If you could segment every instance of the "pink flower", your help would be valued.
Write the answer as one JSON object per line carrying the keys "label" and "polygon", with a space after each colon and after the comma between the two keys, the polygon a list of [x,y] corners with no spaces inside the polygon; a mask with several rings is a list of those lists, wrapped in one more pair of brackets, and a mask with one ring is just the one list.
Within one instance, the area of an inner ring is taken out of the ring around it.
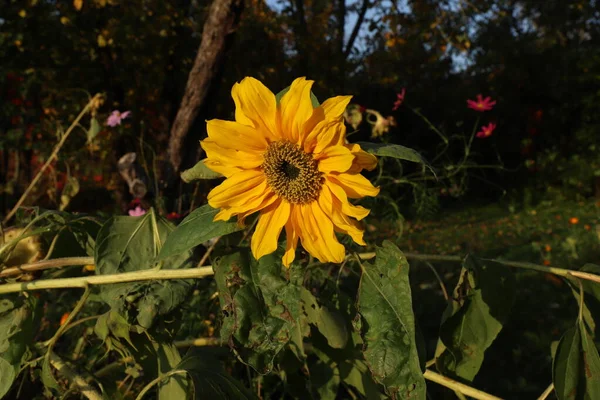
{"label": "pink flower", "polygon": [[480,94],[477,95],[477,100],[467,100],[468,109],[469,108],[470,108],[476,111],[482,112],[492,110],[493,107],[496,103],[496,101],[492,101],[490,96],[489,98],[489,96],[485,98]]}
{"label": "pink flower", "polygon": [[492,133],[495,129],[496,128],[496,124],[492,123],[490,123],[486,126],[482,126],[482,129],[476,135],[476,137],[481,138],[486,138],[492,135]]}
{"label": "pink flower", "polygon": [[400,93],[397,93],[397,99],[394,103],[394,105],[392,109],[392,111],[396,111],[402,104],[404,101],[406,90],[407,89],[403,88]]}
{"label": "pink flower", "polygon": [[106,122],[107,126],[114,127],[121,124],[122,120],[126,118],[130,115],[131,111],[126,111],[122,113],[118,110],[114,110],[108,118]]}
{"label": "pink flower", "polygon": [[134,209],[128,210],[129,216],[138,217],[143,215],[146,214],[146,210],[145,210],[139,206],[138,206]]}

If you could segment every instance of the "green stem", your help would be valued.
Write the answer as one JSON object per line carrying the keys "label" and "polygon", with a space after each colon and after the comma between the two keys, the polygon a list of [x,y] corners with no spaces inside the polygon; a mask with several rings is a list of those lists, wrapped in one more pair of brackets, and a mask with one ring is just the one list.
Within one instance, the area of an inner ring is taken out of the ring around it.
{"label": "green stem", "polygon": [[184,370],[172,370],[167,373],[156,378],[146,385],[139,394],[136,398],[136,400],[141,400],[146,393],[154,386],[161,382],[163,380],[173,375],[180,374],[186,374],[188,373]]}
{"label": "green stem", "polygon": [[103,400],[102,395],[91,386],[84,378],[79,375],[74,371],[58,356],[54,352],[49,352],[49,362],[59,373],[70,381],[74,385],[78,388],[83,396],[90,400]]}
{"label": "green stem", "polygon": [[443,141],[447,146],[449,142],[445,135],[436,127],[432,124],[430,120],[427,118],[421,113],[418,110],[406,105],[411,111],[423,119],[432,131],[433,130]]}
{"label": "green stem", "polygon": [[56,279],[41,280],[29,282],[12,283],[8,284],[0,285],[0,294],[26,291],[50,289],[71,288],[84,288],[90,285],[101,285],[141,281],[154,280],[189,279],[201,278],[213,275],[213,271],[211,265],[199,268],[172,270],[146,270],[123,273],[118,274]]}
{"label": "green stem", "polygon": [[22,274],[28,272],[61,267],[67,266],[88,265],[94,265],[94,257],[67,257],[65,258],[60,258],[45,260],[13,267],[6,268],[0,272],[0,278],[4,278],[9,276]]}
{"label": "green stem", "polygon": [[554,385],[552,382],[546,389],[538,398],[537,400],[544,400],[551,394],[554,389]]}
{"label": "green stem", "polygon": [[426,370],[424,374],[425,379],[426,379],[458,392],[475,399],[482,400],[503,400],[500,398],[492,395],[477,389],[471,387],[456,381],[437,373],[430,370]]}

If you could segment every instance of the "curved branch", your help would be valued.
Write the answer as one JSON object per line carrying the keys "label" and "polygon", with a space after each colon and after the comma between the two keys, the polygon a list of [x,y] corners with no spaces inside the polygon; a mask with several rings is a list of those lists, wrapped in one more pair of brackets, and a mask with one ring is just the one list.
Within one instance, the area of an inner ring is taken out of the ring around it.
{"label": "curved branch", "polygon": [[243,0],[213,0],[203,29],[201,43],[192,68],[189,74],[184,95],[171,129],[168,148],[169,160],[175,171],[179,171],[182,161],[182,152],[187,135],[205,99],[212,81],[224,52],[227,37],[234,31],[242,11]]}

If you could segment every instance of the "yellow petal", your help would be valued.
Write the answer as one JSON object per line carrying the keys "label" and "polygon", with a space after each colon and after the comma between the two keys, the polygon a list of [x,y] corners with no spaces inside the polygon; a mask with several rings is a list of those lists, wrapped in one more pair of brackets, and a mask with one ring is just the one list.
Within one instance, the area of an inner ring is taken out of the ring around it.
{"label": "yellow petal", "polygon": [[379,193],[380,189],[373,186],[370,181],[360,174],[353,174],[343,173],[334,175],[332,174],[328,175],[328,179],[342,187],[342,188],[346,193],[349,198],[361,198],[367,196],[375,196]]}
{"label": "yellow petal", "polygon": [[300,138],[303,126],[309,119],[313,113],[313,108],[310,96],[311,89],[313,82],[304,78],[297,78],[292,83],[289,90],[282,97],[279,105],[279,109],[281,121],[281,136],[294,143],[298,143]]}
{"label": "yellow petal", "polygon": [[302,147],[307,137],[313,130],[317,125],[317,124],[325,119],[325,114],[323,108],[320,106],[314,108],[310,117],[303,126],[298,143]]}
{"label": "yellow petal", "polygon": [[238,221],[240,225],[244,225],[244,220],[247,216],[263,209],[272,204],[276,197],[270,190],[266,190],[257,196],[247,199],[247,201],[242,204],[224,208],[215,216],[214,220],[222,220],[227,221],[233,216],[238,215]]}
{"label": "yellow petal", "polygon": [[216,208],[235,206],[242,204],[250,199],[256,197],[267,190],[267,185],[265,177],[261,171],[251,170],[245,170],[235,174],[228,178],[212,190],[208,195],[208,202],[211,207]]}
{"label": "yellow petal", "polygon": [[307,136],[304,142],[304,148],[305,152],[310,153],[314,152],[319,153],[329,146],[339,145],[344,143],[346,130],[342,119],[337,120],[324,120],[318,123],[312,131]]}
{"label": "yellow petal", "polygon": [[[299,237],[298,234],[298,228],[294,224],[294,219],[290,217],[285,226],[286,236],[286,249],[283,258],[283,264],[288,268],[295,258],[296,249]],[[290,206],[293,208],[296,206],[292,205]],[[291,215],[294,213],[291,211]]]}
{"label": "yellow petal", "polygon": [[264,151],[268,144],[265,137],[260,132],[253,128],[236,122],[214,119],[207,121],[207,128],[208,136],[217,144],[224,148],[237,149],[248,151]]}
{"label": "yellow petal", "polygon": [[223,147],[210,138],[201,141],[201,146],[207,154],[207,158],[211,160],[220,162],[223,165],[230,167],[238,167],[244,169],[251,169],[259,167],[264,161],[262,154],[262,152],[254,151],[251,152]]}
{"label": "yellow petal", "polygon": [[347,234],[357,243],[361,245],[366,245],[363,239],[363,231],[357,226],[355,222],[344,215],[341,209],[341,201],[336,198],[331,192],[327,186],[324,186],[318,199],[319,205],[324,213],[329,216],[337,230],[342,233]]}
{"label": "yellow petal", "polygon": [[348,198],[346,193],[342,187],[331,181],[326,178],[324,186],[327,186],[337,199],[341,202],[342,212],[360,221],[368,215],[370,211],[362,206],[358,206],[354,205],[348,201]]}
{"label": "yellow petal", "polygon": [[238,214],[238,222],[241,226],[245,224],[245,220],[248,216],[253,214],[258,211],[265,209],[280,198],[270,191],[265,193],[260,202],[257,206],[248,208],[249,209]]}
{"label": "yellow petal", "polygon": [[349,172],[354,172],[358,173],[364,169],[366,169],[370,171],[376,168],[378,161],[376,157],[372,154],[366,152],[361,149],[360,145],[356,144],[349,144],[345,147],[349,148],[352,153],[355,157],[352,167]]}
{"label": "yellow petal", "polygon": [[317,258],[322,262],[342,262],[345,255],[345,249],[337,240],[334,233],[333,224],[329,218],[322,212],[317,202],[313,202],[308,204],[296,205],[295,212],[292,217],[295,224],[299,228],[299,234],[302,245],[312,256]]}
{"label": "yellow petal", "polygon": [[309,204],[312,213],[308,213],[308,218],[313,225],[311,229],[316,229],[319,239],[316,245],[319,248],[320,252],[326,256],[326,260],[320,259],[321,262],[327,262],[342,263],[345,257],[345,250],[344,246],[340,244],[335,235],[332,221],[321,209],[317,201]]}
{"label": "yellow petal", "polygon": [[225,165],[218,161],[210,159],[204,159],[203,162],[208,168],[227,177],[229,177],[237,172],[243,171],[242,168],[226,165]]}
{"label": "yellow petal", "polygon": [[321,105],[323,108],[327,119],[336,119],[340,118],[343,114],[348,105],[352,98],[352,96],[338,96],[327,99]]}
{"label": "yellow petal", "polygon": [[246,77],[238,84],[237,82],[232,89],[232,94],[236,107],[236,121],[245,125],[252,126],[260,131],[265,136],[275,141],[279,137],[276,126],[277,110],[275,95],[265,86],[259,81],[250,77]]}
{"label": "yellow petal", "polygon": [[325,149],[320,154],[315,154],[314,158],[319,160],[318,167],[319,171],[326,173],[334,171],[339,172],[346,172],[352,165],[355,157],[345,146],[332,146]]}
{"label": "yellow petal", "polygon": [[260,216],[254,233],[251,240],[251,249],[254,256],[258,261],[263,256],[271,253],[277,249],[278,238],[284,225],[287,223],[290,215],[290,204],[279,198],[276,202],[262,211]]}
{"label": "yellow petal", "polygon": [[316,230],[311,227],[315,224],[310,222],[307,214],[311,213],[309,205],[305,204],[301,204],[299,205],[295,205],[292,211],[291,218],[294,224],[297,229],[297,233],[301,241],[303,248],[310,254],[320,260],[326,259],[326,257],[316,245],[319,239]]}

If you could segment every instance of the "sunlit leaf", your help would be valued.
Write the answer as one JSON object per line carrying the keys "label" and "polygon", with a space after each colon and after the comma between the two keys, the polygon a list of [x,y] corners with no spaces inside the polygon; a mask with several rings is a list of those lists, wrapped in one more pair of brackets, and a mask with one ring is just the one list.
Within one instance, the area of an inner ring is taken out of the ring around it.
{"label": "sunlit leaf", "polygon": [[414,318],[409,280],[409,265],[401,251],[391,242],[385,241],[382,248],[377,246],[375,264],[365,262],[362,267],[362,274],[359,291],[358,310],[362,319],[360,330],[364,342],[363,347],[364,357],[376,381],[384,385],[389,395],[404,398],[424,399],[426,387],[420,366],[416,343]]}
{"label": "sunlit leaf", "polygon": [[211,239],[241,230],[243,228],[235,221],[213,221],[214,217],[219,212],[208,205],[204,205],[191,212],[175,229],[168,237],[160,253],[159,258],[161,260],[171,256],[185,252]]}
{"label": "sunlit leaf", "polygon": [[214,179],[221,178],[224,176],[219,173],[215,172],[210,169],[204,164],[204,160],[200,160],[195,166],[182,172],[181,175],[182,180],[187,183],[191,182],[195,180]]}
{"label": "sunlit leaf", "polygon": [[334,348],[341,348],[345,347],[348,340],[348,330],[345,322],[340,314],[334,310],[331,310],[325,306],[319,305],[316,298],[305,288],[301,288],[301,297],[303,308],[308,319],[308,322],[316,326],[321,334],[327,339],[329,345]]}
{"label": "sunlit leaf", "polygon": [[[187,398],[188,384],[187,377],[182,375],[173,375],[164,382],[160,384],[158,392],[158,400],[184,399]],[[157,348],[157,353],[156,362],[158,363],[157,368],[160,374],[165,374],[171,370],[176,369],[181,361],[181,357],[177,348],[173,343],[158,343]]]}
{"label": "sunlit leaf", "polygon": [[350,361],[345,361],[339,364],[339,368],[342,382],[352,386],[367,399],[381,399],[388,398],[382,392],[379,386],[374,382],[370,371],[365,361],[358,359]]}
{"label": "sunlit leaf", "polygon": [[88,144],[92,142],[96,137],[101,130],[101,126],[97,119],[98,118],[92,117],[90,123],[90,127],[88,131],[87,132],[87,138]]}
{"label": "sunlit leaf", "polygon": [[384,143],[357,142],[361,147],[364,150],[377,156],[394,158],[408,161],[422,164],[435,173],[435,172],[429,163],[415,150],[401,145]]}
{"label": "sunlit leaf", "polygon": [[460,279],[453,293],[448,306],[443,315],[440,331],[440,339],[436,353],[436,365],[439,371],[446,375],[457,376],[466,380],[472,381],[482,365],[485,351],[493,343],[509,316],[515,296],[515,279],[513,273],[508,268],[498,265],[484,262],[472,256],[467,256],[463,263]]}
{"label": "sunlit leaf", "polygon": [[[190,252],[185,250],[158,262],[157,257],[167,238],[174,228],[170,222],[156,215],[152,209],[140,217],[131,217],[123,216],[113,217],[104,224],[97,237],[95,253],[96,273],[100,275],[143,270],[158,267],[165,269],[189,268],[193,265]],[[191,280],[171,280],[156,282],[142,282],[107,285],[101,287],[101,298],[130,321],[135,317],[139,325],[144,328],[149,328],[158,315],[165,315],[176,309],[185,299],[192,285]]]}

